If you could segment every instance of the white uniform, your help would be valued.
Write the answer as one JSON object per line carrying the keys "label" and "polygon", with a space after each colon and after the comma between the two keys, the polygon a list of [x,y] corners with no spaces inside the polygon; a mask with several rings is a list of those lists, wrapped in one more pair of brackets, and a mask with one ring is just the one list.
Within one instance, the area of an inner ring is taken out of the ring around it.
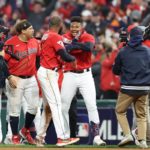
{"label": "white uniform", "polygon": [[52,112],[52,116],[53,120],[57,135],[58,138],[64,139],[66,138],[64,130],[64,123],[61,110],[61,101],[60,94],[58,86],[58,73],[55,71],[41,67],[40,68],[38,71],[38,77],[40,84],[42,88],[42,91],[43,93],[46,98],[44,103],[48,102],[48,103],[50,106]]}
{"label": "white uniform", "polygon": [[11,88],[8,82],[9,81],[6,81],[6,85],[7,89],[9,105],[9,116],[20,116],[20,112],[21,108],[22,98],[24,97],[28,104],[28,108],[27,111],[32,114],[36,114],[37,113],[37,109],[39,106],[39,90],[35,76],[32,77],[27,79],[22,79],[18,77],[15,78],[18,78],[17,87],[16,89]]}

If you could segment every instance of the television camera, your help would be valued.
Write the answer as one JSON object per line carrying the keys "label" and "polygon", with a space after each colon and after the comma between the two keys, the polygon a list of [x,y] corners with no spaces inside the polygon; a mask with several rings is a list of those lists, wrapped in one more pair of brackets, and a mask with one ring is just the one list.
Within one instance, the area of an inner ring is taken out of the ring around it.
{"label": "television camera", "polygon": [[6,49],[5,52],[11,56],[13,58],[17,60],[19,60],[19,57],[14,54],[14,49],[13,45],[4,45],[5,42],[8,38],[8,34],[10,30],[10,29],[4,26],[1,26],[0,24],[0,51],[2,51],[4,47]]}

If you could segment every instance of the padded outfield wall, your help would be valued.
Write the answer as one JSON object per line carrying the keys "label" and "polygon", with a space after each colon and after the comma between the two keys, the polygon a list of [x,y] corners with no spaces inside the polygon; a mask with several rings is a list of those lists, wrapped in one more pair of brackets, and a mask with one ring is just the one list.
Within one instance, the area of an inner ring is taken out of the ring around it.
{"label": "padded outfield wall", "polygon": [[[98,112],[99,112],[101,128],[100,133],[101,137],[105,140],[108,145],[116,145],[122,138],[122,132],[118,123],[116,119],[115,110],[116,100],[97,100]],[[86,144],[88,141],[88,128],[89,128],[87,112],[83,100],[78,100],[78,119],[77,117],[78,123],[78,127],[76,132],[78,137],[80,137],[80,144]],[[52,122],[49,128],[48,127],[48,132],[46,138],[46,143],[49,144],[55,144],[56,140],[56,134],[53,124]],[[5,138],[6,130],[6,119],[5,121],[6,113],[6,100],[3,100],[2,103],[2,120],[3,134]],[[131,107],[128,111],[127,116],[129,120],[130,126],[132,126],[132,119],[133,115]],[[23,114],[21,114],[20,127],[22,126],[24,122],[23,117],[24,119]]]}

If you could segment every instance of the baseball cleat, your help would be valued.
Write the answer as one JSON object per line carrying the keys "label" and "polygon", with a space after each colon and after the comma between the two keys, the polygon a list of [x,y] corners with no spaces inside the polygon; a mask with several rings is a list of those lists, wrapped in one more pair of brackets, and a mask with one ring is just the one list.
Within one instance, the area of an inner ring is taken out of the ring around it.
{"label": "baseball cleat", "polygon": [[12,138],[6,136],[4,140],[4,144],[14,144],[12,142]]}
{"label": "baseball cleat", "polygon": [[44,138],[40,137],[36,137],[36,141],[35,139],[36,145],[38,147],[44,147],[45,143],[45,142]]}
{"label": "baseball cleat", "polygon": [[63,146],[68,145],[69,141],[68,139],[62,139],[58,138],[56,145],[59,146]]}
{"label": "baseball cleat", "polygon": [[97,136],[95,136],[93,141],[93,145],[104,146],[106,145],[106,142],[101,139],[99,135]]}
{"label": "baseball cleat", "polygon": [[25,128],[22,128],[19,133],[21,133],[19,134],[23,137],[22,138],[26,139],[29,144],[34,145],[36,144],[30,133],[30,130]]}
{"label": "baseball cleat", "polygon": [[127,134],[129,135],[124,136],[120,143],[118,145],[119,147],[124,146],[133,142],[134,140],[131,134]]}
{"label": "baseball cleat", "polygon": [[81,138],[71,138],[68,140],[70,140],[69,144],[73,144],[78,142],[80,139]]}
{"label": "baseball cleat", "polygon": [[59,138],[56,145],[60,147],[68,145],[73,144],[79,141],[81,139],[77,138],[74,138],[62,139]]}
{"label": "baseball cleat", "polygon": [[12,138],[11,142],[12,140],[12,144],[17,145],[21,145],[20,140],[20,139],[19,135],[13,135]]}

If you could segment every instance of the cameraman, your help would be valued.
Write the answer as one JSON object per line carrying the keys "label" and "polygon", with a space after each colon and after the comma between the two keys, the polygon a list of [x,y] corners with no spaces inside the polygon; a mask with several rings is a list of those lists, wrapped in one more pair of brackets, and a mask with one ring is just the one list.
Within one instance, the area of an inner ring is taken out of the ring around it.
{"label": "cameraman", "polygon": [[119,123],[124,133],[124,137],[120,143],[119,142],[119,146],[122,146],[132,141],[134,141],[133,140],[126,116],[127,108],[133,103],[136,114],[138,133],[138,140],[136,144],[140,147],[142,148],[146,148],[148,147],[146,141],[146,132],[147,110],[146,112],[147,107],[148,95],[149,91],[150,79],[150,73],[149,75],[150,67],[149,65],[150,61],[150,50],[147,46],[143,46],[143,34],[142,30],[137,27],[136,27],[132,29],[131,29],[130,33],[129,40],[126,46],[121,49],[117,57],[116,58],[115,63],[113,67],[113,71],[116,75],[120,75],[121,79],[121,87],[117,102],[116,109],[116,115]]}
{"label": "cameraman", "polygon": [[[137,27],[141,29],[144,35],[143,36],[143,45],[145,45],[150,48],[150,24],[148,27],[142,26],[137,26]],[[136,27],[135,25],[130,25],[127,30],[123,29],[120,32],[120,41],[124,43],[124,47],[127,44],[128,40],[128,35],[133,28]],[[147,106],[147,136],[146,134],[147,142],[149,142],[150,140],[150,113],[149,108],[150,110],[150,104],[148,105]],[[134,127],[136,127],[136,123],[135,112],[133,108],[133,123],[132,128],[135,130],[132,130],[132,133],[135,139],[135,142],[138,143],[137,134],[138,133],[137,128]],[[150,98],[150,95],[149,96]]]}

